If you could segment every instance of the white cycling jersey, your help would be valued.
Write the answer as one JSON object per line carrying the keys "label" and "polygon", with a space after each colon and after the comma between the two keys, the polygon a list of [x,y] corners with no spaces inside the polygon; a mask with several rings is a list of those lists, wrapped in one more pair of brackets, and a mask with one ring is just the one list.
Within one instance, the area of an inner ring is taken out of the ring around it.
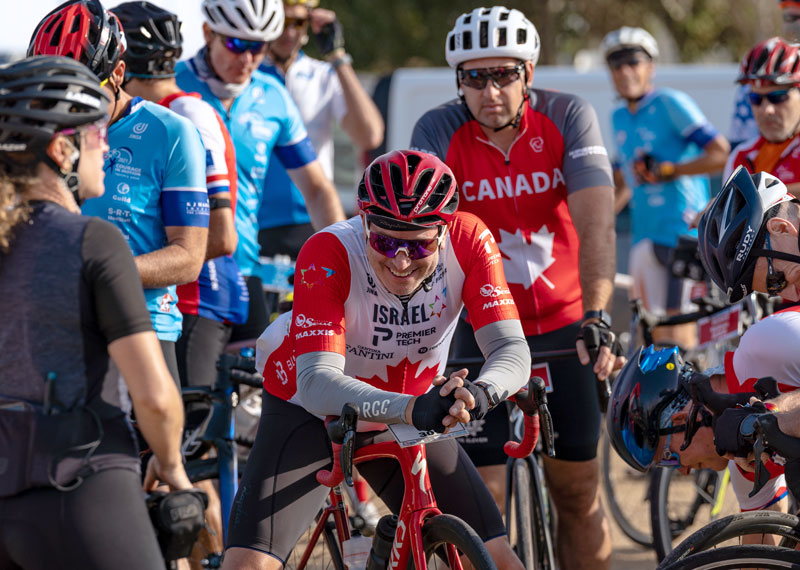
{"label": "white cycling jersey", "polygon": [[[800,307],[792,307],[769,316],[751,326],[741,338],[738,348],[725,356],[725,375],[729,390],[733,393],[753,390],[753,385],[758,378],[772,376],[778,381],[782,393],[800,388],[800,362],[797,357],[797,348],[800,344]],[[768,464],[771,473],[777,474],[753,497],[748,496],[753,487],[753,473],[742,472],[730,461],[731,482],[742,510],[759,510],[771,505],[786,494],[785,478],[781,470]]]}

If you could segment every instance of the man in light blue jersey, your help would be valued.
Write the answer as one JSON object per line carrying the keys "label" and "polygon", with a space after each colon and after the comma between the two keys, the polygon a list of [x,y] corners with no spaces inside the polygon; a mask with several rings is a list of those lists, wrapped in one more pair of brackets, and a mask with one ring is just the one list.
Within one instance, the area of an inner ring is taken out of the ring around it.
{"label": "man in light blue jersey", "polygon": [[[358,151],[367,151],[379,146],[383,139],[384,125],[380,112],[361,84],[353,68],[352,59],[344,47],[344,34],[335,12],[319,7],[319,0],[283,0],[285,19],[282,35],[268,44],[267,55],[259,69],[274,76],[284,84],[297,105],[315,151],[327,177],[333,181],[334,163],[334,124],[339,124]],[[258,216],[261,254],[265,256],[288,255],[295,259],[304,242],[313,232],[303,195],[292,182],[280,161],[272,160],[269,167],[266,188]],[[302,49],[312,37],[324,59],[313,59]]]}
{"label": "man in light blue jersey", "polygon": [[121,88],[125,75],[125,64],[121,59],[125,48],[122,30],[116,17],[105,9],[98,0],[70,0],[54,10],[39,23],[31,39],[28,55],[65,55],[84,63],[97,75],[110,97],[108,138],[110,147],[104,166],[106,191],[103,196],[89,200],[82,205],[83,214],[105,218],[119,228],[134,254],[152,321],[174,380],[178,379],[175,345],[181,331],[182,316],[177,307],[176,285],[193,281],[198,276],[204,260],[208,230],[209,210],[205,180],[205,152],[199,134],[191,122],[154,103],[131,97]]}
{"label": "man in light blue jersey", "polygon": [[[723,169],[730,148],[728,142],[710,123],[693,100],[684,93],[666,88],[654,88],[653,79],[658,51],[656,40],[644,29],[625,27],[607,34],[601,46],[616,90],[623,103],[613,111],[612,119],[617,159],[615,174],[618,205],[631,199],[633,234],[633,246],[630,254],[629,269],[634,281],[632,297],[641,299],[648,310],[663,314],[674,314],[687,307],[690,287],[686,280],[674,278],[667,266],[671,250],[677,246],[679,236],[690,233],[689,224],[709,201],[709,180],[705,174]],[[676,341],[692,342],[690,338],[672,338]]]}
{"label": "man in light blue jersey", "polygon": [[250,309],[247,323],[234,331],[232,341],[257,338],[269,323],[260,279],[257,274],[259,249],[257,217],[270,160],[274,153],[304,195],[313,226],[318,229],[344,219],[343,209],[333,186],[318,161],[297,108],[286,90],[279,81],[257,70],[264,56],[267,42],[278,37],[282,31],[284,16],[281,0],[204,0],[202,7],[206,21],[203,26],[206,44],[192,59],[179,63],[176,69],[178,85],[184,90],[198,93],[215,108],[225,122],[235,146],[238,177],[236,224],[239,240],[234,257],[247,280],[250,293]]}

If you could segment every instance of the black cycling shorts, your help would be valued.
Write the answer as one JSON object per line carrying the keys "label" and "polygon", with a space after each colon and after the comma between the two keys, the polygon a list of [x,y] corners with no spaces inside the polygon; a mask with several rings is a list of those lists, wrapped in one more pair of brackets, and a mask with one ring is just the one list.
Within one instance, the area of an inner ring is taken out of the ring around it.
{"label": "black cycling shorts", "polygon": [[[284,561],[324,503],[329,489],[318,484],[315,477],[318,470],[331,467],[331,445],[322,421],[300,407],[263,392],[261,418],[255,443],[249,456],[231,512],[226,548],[240,547],[258,550]],[[505,534],[503,521],[491,495],[464,451],[454,440],[450,439],[427,446],[427,466],[439,509],[464,519],[485,541]],[[394,513],[401,507],[404,484],[399,464],[390,458],[359,464],[358,469],[374,491]],[[359,443],[391,439],[391,434],[387,431],[359,434]]]}
{"label": "black cycling shorts", "polygon": [[253,275],[245,278],[249,294],[248,317],[246,322],[242,324],[234,326],[230,341],[233,342],[257,339],[262,334],[269,324],[269,313],[261,279]]}
{"label": "black cycling shorts", "polygon": [[[556,458],[569,461],[583,461],[593,459],[596,455],[602,418],[597,397],[596,378],[593,373],[591,365],[582,366],[576,357],[548,362],[553,391],[548,393],[548,406],[554,421]],[[502,449],[509,436],[508,414],[501,405],[484,418],[482,425],[471,428],[471,438],[460,438],[471,459],[477,466],[504,464],[507,458]],[[532,351],[545,351],[573,348],[581,324],[577,322],[545,334],[526,337]],[[471,326],[462,319],[457,326],[451,353],[453,358],[481,356]],[[470,367],[469,378],[476,378],[481,367]]]}
{"label": "black cycling shorts", "polygon": [[108,469],[91,474],[76,490],[65,492],[50,488],[35,489],[10,498],[0,499],[0,568],[7,570],[105,569],[124,570],[156,569],[165,567],[146,508],[139,476],[136,472],[124,469]]}

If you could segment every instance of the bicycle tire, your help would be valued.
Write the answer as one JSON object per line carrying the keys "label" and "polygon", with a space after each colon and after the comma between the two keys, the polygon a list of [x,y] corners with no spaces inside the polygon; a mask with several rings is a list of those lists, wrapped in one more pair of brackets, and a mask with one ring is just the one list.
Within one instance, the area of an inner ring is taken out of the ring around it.
{"label": "bicycle tire", "polygon": [[[708,506],[709,517],[712,521],[717,516],[711,513],[712,506],[716,501],[724,479],[720,472],[709,470],[699,470],[685,478],[677,474],[674,469],[661,468],[653,471],[650,489],[650,510],[653,546],[659,561],[663,560],[672,549],[675,539],[681,536],[697,520],[701,507]],[[683,487],[691,482],[692,490],[688,491]],[[683,506],[677,505],[677,496],[683,502]],[[680,483],[681,487],[675,486],[676,481]]]}
{"label": "bicycle tire", "polygon": [[511,505],[507,512],[507,531],[512,547],[522,562],[526,570],[534,570],[538,567],[535,564],[536,557],[534,543],[533,518],[533,499],[531,493],[531,476],[528,464],[526,459],[509,459],[511,472],[511,487],[509,491],[511,498]]}
{"label": "bicycle tire", "polygon": [[[312,549],[311,555],[305,567],[306,570],[347,570],[344,561],[342,552],[336,534],[336,527],[333,520],[327,520],[320,535],[314,544],[310,545]],[[301,560],[309,545],[311,536],[318,522],[318,517],[303,534],[295,547],[289,555],[284,566],[285,570],[296,570],[299,566]]]}
{"label": "bicycle tire", "polygon": [[532,519],[533,527],[534,564],[533,569],[538,570],[555,570],[557,565],[553,538],[555,531],[555,520],[551,502],[548,493],[543,471],[535,455],[526,459],[530,476],[530,495],[534,500],[532,501],[533,513]]}
{"label": "bicycle tire", "polygon": [[[468,559],[475,570],[496,570],[496,566],[483,542],[474,530],[461,519],[452,515],[441,514],[429,518],[424,522],[421,528],[424,551],[429,568],[441,567],[436,561],[442,562],[443,552],[437,552],[443,546],[448,544],[452,545]],[[409,561],[409,568],[414,568],[413,556]]]}
{"label": "bicycle tire", "polygon": [[776,546],[754,545],[742,546],[738,545],[712,550],[704,551],[685,558],[669,566],[658,566],[659,570],[742,570],[756,568],[760,570],[785,570],[789,569],[800,570],[800,552]]}
{"label": "bicycle tire", "polygon": [[800,542],[800,518],[794,515],[772,511],[756,511],[727,516],[713,521],[692,534],[667,555],[662,562],[662,566],[666,567],[697,553],[710,550],[729,540],[747,535],[760,534],[771,534],[781,536],[783,540],[781,546],[794,549]]}
{"label": "bicycle tire", "polygon": [[[641,487],[643,484],[642,502],[649,501],[650,474],[632,474],[632,470],[619,459],[619,465],[615,465],[616,453],[611,449],[609,437],[604,434],[602,440],[601,470],[602,476],[602,483],[608,509],[618,528],[631,540],[637,544],[649,548],[653,546],[653,538],[648,518],[642,514],[641,502],[633,502],[638,510],[634,513],[626,514],[616,498],[615,484],[620,474],[636,477],[635,485]],[[634,486],[627,480],[624,487],[626,494],[630,494]]]}

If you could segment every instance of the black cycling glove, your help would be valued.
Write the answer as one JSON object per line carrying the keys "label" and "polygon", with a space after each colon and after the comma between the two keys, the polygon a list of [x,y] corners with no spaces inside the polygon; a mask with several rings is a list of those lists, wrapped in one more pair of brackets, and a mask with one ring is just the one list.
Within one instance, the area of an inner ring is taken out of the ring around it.
{"label": "black cycling glove", "polygon": [[489,399],[487,394],[481,386],[466,379],[464,379],[464,388],[468,390],[472,395],[475,401],[475,406],[469,412],[471,420],[478,420],[483,419],[490,409]]}
{"label": "black cycling glove", "polygon": [[730,453],[737,457],[747,457],[753,450],[753,445],[755,437],[753,430],[754,421],[758,415],[768,412],[763,403],[758,402],[749,406],[726,409],[716,420],[714,424],[714,442],[717,453],[721,456]]}
{"label": "black cycling glove", "polygon": [[440,386],[436,386],[424,394],[417,397],[412,410],[412,425],[419,430],[429,431],[432,430],[442,434],[447,427],[442,424],[442,420],[449,415],[449,411],[451,407],[455,402],[455,397],[453,391],[447,396],[440,396]]}
{"label": "black cycling glove", "polygon": [[639,184],[654,184],[675,179],[675,167],[673,163],[667,162],[658,162],[652,155],[646,154],[641,154],[634,162],[633,168],[636,179]]}
{"label": "black cycling glove", "polygon": [[616,338],[616,335],[606,325],[599,323],[590,323],[582,326],[577,337],[578,340],[583,340],[591,359],[592,363],[596,362],[601,347],[607,346],[615,356],[621,355],[622,351],[621,345]]}
{"label": "black cycling glove", "polygon": [[314,40],[322,55],[324,57],[329,55],[338,49],[344,49],[345,41],[344,43],[343,29],[337,18],[326,24],[321,28],[319,32],[313,34]]}

